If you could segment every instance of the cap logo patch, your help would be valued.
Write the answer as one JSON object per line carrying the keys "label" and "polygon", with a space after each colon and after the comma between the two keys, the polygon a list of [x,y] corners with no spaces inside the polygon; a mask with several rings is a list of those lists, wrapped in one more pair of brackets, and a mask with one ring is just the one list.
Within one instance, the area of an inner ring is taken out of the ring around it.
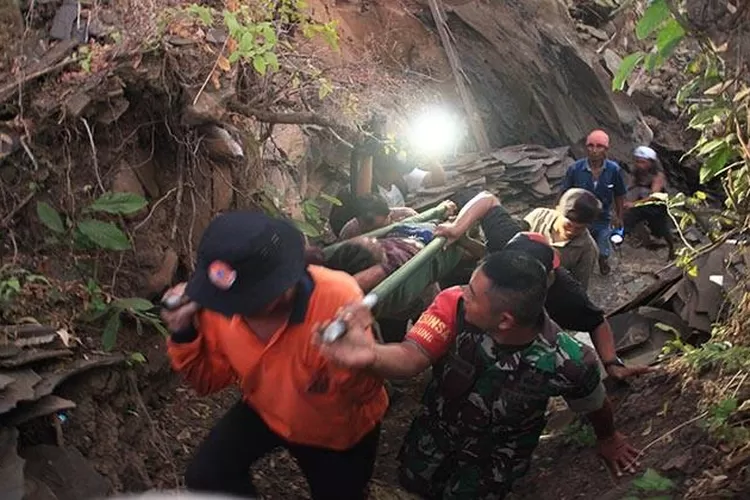
{"label": "cap logo patch", "polygon": [[213,261],[208,268],[208,277],[210,282],[216,287],[222,290],[226,290],[230,289],[236,280],[237,276],[237,272],[228,264],[222,261]]}

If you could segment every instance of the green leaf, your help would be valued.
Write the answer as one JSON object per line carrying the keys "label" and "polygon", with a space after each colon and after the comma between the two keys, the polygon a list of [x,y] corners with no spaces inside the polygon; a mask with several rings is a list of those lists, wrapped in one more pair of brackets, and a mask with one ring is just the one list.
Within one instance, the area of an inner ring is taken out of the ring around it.
{"label": "green leaf", "polygon": [[663,492],[668,491],[674,487],[673,481],[668,478],[662,476],[655,470],[649,467],[641,477],[634,480],[632,484],[637,488],[644,491]]}
{"label": "green leaf", "polygon": [[704,156],[708,155],[716,149],[726,144],[725,138],[720,138],[722,139],[717,139],[710,141],[705,144],[701,146],[697,153],[700,156]]}
{"label": "green leaf", "polygon": [[277,38],[276,33],[274,29],[270,23],[263,23],[260,27],[260,32],[263,37],[264,41],[264,47],[269,51],[276,46],[277,42]]}
{"label": "green leaf", "polygon": [[45,226],[56,233],[64,233],[65,229],[61,218],[58,212],[50,205],[45,202],[37,202],[37,206],[36,208],[38,217]]}
{"label": "green leaf", "polygon": [[633,486],[644,491],[664,491],[670,489],[673,485],[672,481],[662,476],[653,469],[649,468],[640,478],[636,478],[633,482]]}
{"label": "green leaf", "polygon": [[87,219],[78,223],[77,228],[89,240],[100,248],[111,250],[126,250],[131,248],[130,243],[126,235],[114,224],[93,219]]}
{"label": "green leaf", "polygon": [[132,362],[141,364],[146,363],[146,359],[144,355],[140,352],[134,352],[130,354],[129,359]]}
{"label": "green leaf", "polygon": [[319,81],[320,86],[319,87],[318,94],[319,100],[322,100],[333,91],[333,89],[329,81],[325,78],[320,78]]}
{"label": "green leaf", "polygon": [[120,311],[114,311],[107,321],[102,334],[102,343],[105,351],[111,351],[115,345],[118,333],[121,327],[120,315]]}
{"label": "green leaf", "polygon": [[647,72],[653,72],[656,68],[656,67],[660,66],[664,63],[664,59],[657,53],[652,52],[648,54],[645,58],[644,63],[644,67]]}
{"label": "green leaf", "polygon": [[237,50],[244,56],[248,56],[255,47],[255,36],[252,32],[248,31],[244,31],[239,41]]}
{"label": "green leaf", "polygon": [[688,126],[695,129],[700,130],[706,126],[714,124],[718,120],[722,119],[728,110],[723,107],[711,107],[703,110],[695,114],[691,119]]}
{"label": "green leaf", "polygon": [[236,63],[241,57],[241,53],[237,50],[236,50],[232,52],[228,58],[228,63],[232,64]]}
{"label": "green leaf", "polygon": [[153,302],[137,297],[131,297],[133,298],[117,299],[112,303],[112,307],[120,309],[129,309],[135,311],[146,311],[150,310],[154,308]]}
{"label": "green leaf", "polygon": [[695,93],[699,88],[703,79],[697,77],[692,80],[680,88],[677,95],[676,100],[676,104],[681,107],[684,106],[686,99],[695,94]]}
{"label": "green leaf", "polygon": [[709,181],[724,171],[727,164],[733,152],[729,144],[723,143],[723,145],[715,150],[713,154],[708,158],[700,170],[700,182],[703,184]]}
{"label": "green leaf", "polygon": [[649,36],[653,31],[671,17],[671,13],[667,4],[666,0],[655,0],[648,7],[639,21],[636,26],[636,35],[639,40],[642,40]]}
{"label": "green leaf", "polygon": [[261,55],[257,55],[253,57],[253,66],[256,71],[261,75],[265,75],[267,66],[266,59]]}
{"label": "green leaf", "polygon": [[674,334],[676,337],[680,337],[680,333],[678,330],[671,326],[664,323],[658,322],[654,324],[654,327],[662,331],[663,331]]}
{"label": "green leaf", "polygon": [[152,320],[151,324],[157,331],[165,337],[169,337],[170,333],[169,332],[164,326],[161,322],[160,320]]}
{"label": "green leaf", "polygon": [[656,47],[659,55],[665,59],[671,56],[677,46],[686,36],[686,32],[680,23],[676,19],[672,19],[666,23],[657,36]]}
{"label": "green leaf", "polygon": [[197,16],[204,25],[209,27],[213,25],[213,21],[212,12],[210,8],[194,4],[192,4],[187,8],[188,12]]}
{"label": "green leaf", "polygon": [[324,200],[330,203],[335,206],[341,206],[343,205],[342,201],[335,197],[327,194],[325,193],[320,193],[320,197]]}
{"label": "green leaf", "polygon": [[645,56],[643,52],[640,51],[629,55],[623,60],[613,80],[612,89],[616,91],[622,91],[626,81],[632,73],[637,65],[642,61]]}
{"label": "green leaf", "polygon": [[229,31],[230,36],[236,40],[240,31],[242,30],[241,26],[237,20],[235,14],[229,11],[225,10],[223,14],[224,14],[224,21],[226,26]]}
{"label": "green leaf", "polygon": [[274,52],[265,52],[263,56],[267,65],[271,67],[273,71],[278,71],[280,67],[277,56]]}
{"label": "green leaf", "polygon": [[88,207],[88,210],[96,212],[102,212],[117,215],[126,215],[135,213],[144,208],[148,203],[144,197],[134,193],[107,192],[97,199],[93,204]]}
{"label": "green leaf", "polygon": [[295,219],[294,222],[300,231],[307,236],[315,238],[321,235],[320,231],[307,221],[299,220]]}

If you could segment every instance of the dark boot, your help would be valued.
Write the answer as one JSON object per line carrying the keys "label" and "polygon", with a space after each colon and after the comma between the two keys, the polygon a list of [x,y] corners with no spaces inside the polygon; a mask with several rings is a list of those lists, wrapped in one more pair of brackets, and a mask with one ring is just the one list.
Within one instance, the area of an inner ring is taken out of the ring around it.
{"label": "dark boot", "polygon": [[599,266],[600,272],[602,276],[606,276],[610,274],[611,270],[611,266],[610,266],[608,257],[604,256],[599,256]]}

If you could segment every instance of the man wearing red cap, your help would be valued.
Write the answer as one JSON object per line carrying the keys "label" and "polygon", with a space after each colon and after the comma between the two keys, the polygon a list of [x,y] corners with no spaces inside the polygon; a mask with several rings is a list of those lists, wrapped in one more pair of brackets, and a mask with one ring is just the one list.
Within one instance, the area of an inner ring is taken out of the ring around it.
{"label": "man wearing red cap", "polygon": [[614,471],[632,470],[637,453],[615,429],[611,405],[602,386],[596,355],[550,320],[544,310],[549,271],[559,263],[555,252],[540,233],[520,233],[508,244],[511,249],[489,255],[474,272],[467,286],[443,290],[400,343],[378,344],[366,332],[374,320],[368,308],[355,303],[344,308],[340,316],[347,324],[347,334],[336,342],[319,345],[322,353],[340,365],[369,372],[384,378],[410,378],[432,366],[432,379],[425,392],[422,410],[414,419],[400,452],[400,480],[405,489],[429,499],[502,499],[511,491],[514,481],[525,474],[546,422],[545,415],[549,397],[562,396],[573,411],[586,414],[596,433],[598,452]]}
{"label": "man wearing red cap", "polygon": [[[603,130],[593,130],[586,139],[587,157],[579,160],[568,168],[562,187],[563,192],[572,187],[582,188],[590,191],[598,197],[602,204],[602,209],[598,219],[590,226],[590,230],[597,243],[599,251],[599,264],[601,275],[607,275],[612,270],[609,263],[611,226],[622,227],[625,195],[627,191],[620,167],[617,163],[606,158],[609,147],[609,137]],[[612,215],[612,207],[614,203],[614,219]]]}

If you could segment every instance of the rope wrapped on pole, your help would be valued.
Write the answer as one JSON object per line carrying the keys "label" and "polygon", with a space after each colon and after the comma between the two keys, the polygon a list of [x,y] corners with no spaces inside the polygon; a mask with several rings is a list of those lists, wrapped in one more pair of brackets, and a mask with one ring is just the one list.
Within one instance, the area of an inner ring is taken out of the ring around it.
{"label": "rope wrapped on pole", "polygon": [[[426,222],[434,220],[444,220],[446,216],[447,207],[445,203],[441,204],[433,208],[403,220],[375,230],[362,234],[361,236],[375,238],[384,236],[397,227],[404,224]],[[335,243],[323,248],[323,253],[326,259],[330,257],[340,246],[350,240]]]}

